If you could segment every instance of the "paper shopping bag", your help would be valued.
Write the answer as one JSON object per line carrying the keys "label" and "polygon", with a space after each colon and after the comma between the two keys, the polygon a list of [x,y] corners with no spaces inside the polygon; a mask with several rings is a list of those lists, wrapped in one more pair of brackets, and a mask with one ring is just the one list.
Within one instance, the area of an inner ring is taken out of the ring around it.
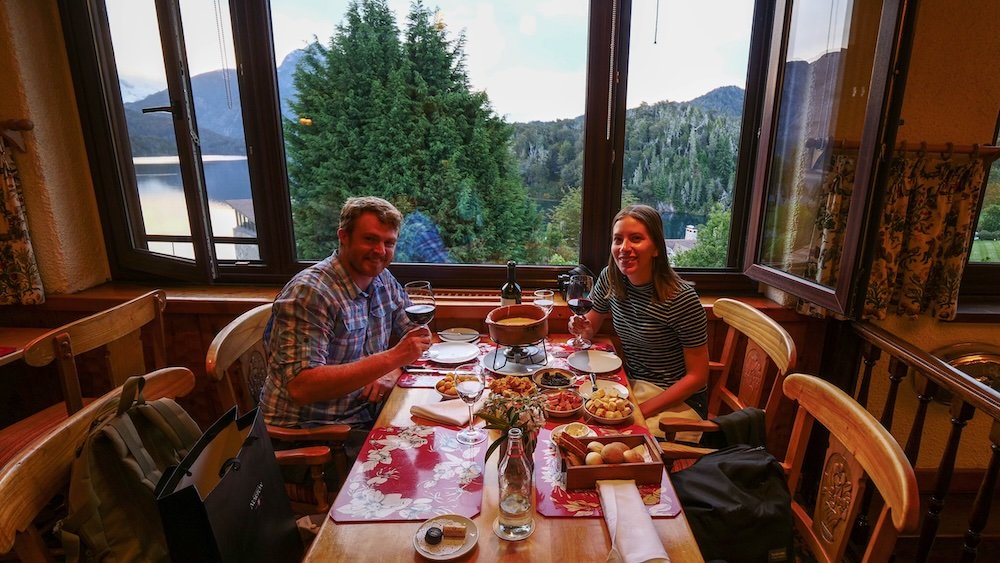
{"label": "paper shopping bag", "polygon": [[235,406],[211,426],[175,470],[164,475],[157,487],[157,502],[172,561],[227,563],[259,561],[264,562],[301,561],[303,550],[280,472],[264,422],[256,409],[238,418]]}

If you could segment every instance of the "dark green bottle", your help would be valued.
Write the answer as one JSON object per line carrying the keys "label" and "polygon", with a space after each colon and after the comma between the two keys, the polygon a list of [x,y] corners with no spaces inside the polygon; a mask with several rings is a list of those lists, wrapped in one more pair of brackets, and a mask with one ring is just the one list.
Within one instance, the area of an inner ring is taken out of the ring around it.
{"label": "dark green bottle", "polygon": [[522,295],[521,288],[517,282],[515,269],[517,264],[514,260],[507,261],[507,279],[501,288],[501,306],[517,304],[521,304],[522,300]]}

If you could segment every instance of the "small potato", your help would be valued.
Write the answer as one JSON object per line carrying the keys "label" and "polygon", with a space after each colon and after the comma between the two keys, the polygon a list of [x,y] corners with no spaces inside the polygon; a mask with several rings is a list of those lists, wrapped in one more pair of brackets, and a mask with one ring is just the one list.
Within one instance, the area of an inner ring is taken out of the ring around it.
{"label": "small potato", "polygon": [[589,452],[585,459],[585,465],[600,465],[604,463],[604,461],[600,453],[596,452]]}

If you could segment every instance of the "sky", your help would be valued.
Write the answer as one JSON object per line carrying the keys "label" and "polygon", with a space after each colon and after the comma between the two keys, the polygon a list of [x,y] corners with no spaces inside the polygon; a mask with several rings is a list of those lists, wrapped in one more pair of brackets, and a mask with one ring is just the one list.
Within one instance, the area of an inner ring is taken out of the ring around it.
{"label": "sky", "polygon": [[[487,91],[496,111],[514,122],[576,117],[583,113],[589,3],[584,0],[441,0],[424,5],[438,8],[452,38],[465,31],[468,73],[474,89]],[[633,5],[627,106],[664,100],[687,101],[723,85],[744,86],[752,11],[752,0],[634,0]],[[151,0],[107,0],[121,77],[163,83],[163,72]],[[291,51],[302,47],[316,37],[325,43],[334,32],[347,6],[348,0],[271,0],[272,18],[278,64]],[[214,3],[203,0],[180,0],[192,75],[220,68],[224,57],[233,66],[232,43],[219,47],[220,25],[224,36],[231,35],[228,19],[215,17]],[[388,0],[402,29],[410,0]],[[804,57],[815,50],[806,36],[798,41]]]}

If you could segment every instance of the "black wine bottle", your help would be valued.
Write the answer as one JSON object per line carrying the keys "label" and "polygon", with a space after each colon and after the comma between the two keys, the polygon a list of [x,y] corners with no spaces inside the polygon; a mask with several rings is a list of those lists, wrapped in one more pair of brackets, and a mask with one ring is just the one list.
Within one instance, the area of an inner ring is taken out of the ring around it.
{"label": "black wine bottle", "polygon": [[516,275],[515,270],[517,265],[515,261],[511,260],[507,262],[507,279],[501,288],[501,306],[519,304],[522,302],[522,294],[521,289],[516,280]]}

